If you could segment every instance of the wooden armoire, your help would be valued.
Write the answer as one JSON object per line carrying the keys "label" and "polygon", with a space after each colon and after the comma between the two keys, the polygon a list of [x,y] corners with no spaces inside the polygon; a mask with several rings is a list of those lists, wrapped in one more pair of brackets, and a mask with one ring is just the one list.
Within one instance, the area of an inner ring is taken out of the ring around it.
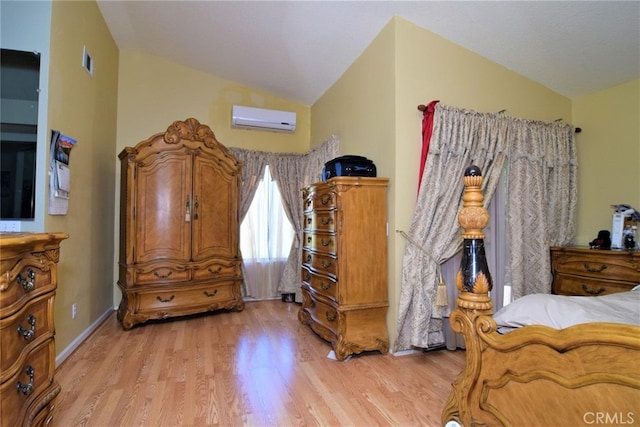
{"label": "wooden armoire", "polygon": [[184,121],[176,121],[164,132],[156,134],[132,147],[125,148],[119,155],[121,163],[119,276],[118,285],[123,294],[117,317],[125,330],[150,319],[161,319],[223,309],[241,311],[244,307],[240,289],[242,280],[241,259],[239,247],[239,192],[242,163],[223,145],[216,138],[212,130],[192,117]]}

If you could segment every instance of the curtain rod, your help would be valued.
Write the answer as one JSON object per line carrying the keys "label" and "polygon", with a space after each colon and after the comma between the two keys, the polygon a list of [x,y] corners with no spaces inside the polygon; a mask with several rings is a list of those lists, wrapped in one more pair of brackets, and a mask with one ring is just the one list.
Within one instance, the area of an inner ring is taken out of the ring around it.
{"label": "curtain rod", "polygon": [[[424,112],[426,109],[428,107],[423,104],[421,104],[417,106],[417,108],[418,110]],[[582,129],[580,127],[576,127],[575,129],[575,133],[581,133]],[[507,110],[505,109],[498,111],[498,114],[504,113]],[[562,120],[560,119],[559,119],[555,121]]]}

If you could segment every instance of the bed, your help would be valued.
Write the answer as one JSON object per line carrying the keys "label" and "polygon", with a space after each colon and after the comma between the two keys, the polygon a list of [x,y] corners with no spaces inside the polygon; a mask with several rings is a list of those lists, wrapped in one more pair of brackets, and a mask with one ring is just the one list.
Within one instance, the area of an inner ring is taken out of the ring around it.
{"label": "bed", "polygon": [[[450,319],[451,327],[464,336],[466,351],[466,365],[455,381],[441,417],[442,424],[448,426],[552,426],[601,425],[640,425],[640,328],[635,321],[640,311],[640,289],[607,300],[602,297],[577,297],[547,296],[560,304],[581,302],[561,298],[580,298],[607,303],[617,299],[622,300],[632,321],[626,322],[615,317],[606,321],[598,321],[593,308],[585,308],[586,317],[560,324],[535,320],[534,305],[548,307],[544,297],[512,302],[494,316],[492,303],[489,294],[492,285],[484,254],[483,231],[488,222],[488,215],[482,206],[483,196],[480,190],[482,177],[478,168],[472,165],[465,173],[464,206],[459,216],[464,240],[463,261],[455,281],[460,293]],[[514,313],[521,318],[515,320],[509,315]]]}

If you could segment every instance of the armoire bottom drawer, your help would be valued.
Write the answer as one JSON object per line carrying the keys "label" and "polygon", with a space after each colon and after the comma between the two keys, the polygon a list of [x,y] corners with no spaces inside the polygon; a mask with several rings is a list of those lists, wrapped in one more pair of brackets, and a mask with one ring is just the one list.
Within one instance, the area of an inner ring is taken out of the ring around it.
{"label": "armoire bottom drawer", "polygon": [[139,293],[139,306],[137,311],[142,312],[170,309],[178,307],[183,308],[193,306],[201,306],[210,304],[221,303],[235,299],[232,291],[233,283],[223,283],[200,286],[196,288],[190,287],[184,287],[184,290],[177,287],[167,290],[155,291]]}

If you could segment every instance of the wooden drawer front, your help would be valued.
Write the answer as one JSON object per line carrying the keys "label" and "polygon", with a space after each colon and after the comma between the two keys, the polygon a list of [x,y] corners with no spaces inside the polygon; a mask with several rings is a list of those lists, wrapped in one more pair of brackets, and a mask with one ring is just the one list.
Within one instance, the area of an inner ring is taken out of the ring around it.
{"label": "wooden drawer front", "polygon": [[161,311],[178,309],[182,310],[188,307],[198,307],[221,303],[233,299],[232,286],[232,282],[227,283],[213,284],[194,287],[190,286],[183,289],[177,286],[170,290],[145,292],[139,294],[139,312],[152,311]]}
{"label": "wooden drawer front", "polygon": [[307,267],[303,267],[303,281],[309,285],[316,292],[332,299],[335,301],[337,293],[337,282],[335,279],[313,273]]}
{"label": "wooden drawer front", "polygon": [[241,273],[240,269],[241,267],[240,261],[228,260],[215,260],[212,262],[194,266],[193,273],[193,278],[196,280],[206,280],[229,277],[240,277]]}
{"label": "wooden drawer front", "polygon": [[329,210],[335,208],[336,204],[336,194],[328,188],[321,188],[316,191],[310,191],[305,199],[304,206],[304,211],[319,210]]}
{"label": "wooden drawer front", "polygon": [[3,262],[2,278],[0,284],[0,308],[2,308],[2,316],[6,316],[15,310],[20,308],[27,300],[36,296],[49,292],[54,289],[55,275],[55,267],[52,271],[53,264],[40,257],[36,256],[28,256],[15,263],[5,271]]}
{"label": "wooden drawer front", "polygon": [[190,279],[190,270],[185,265],[166,263],[157,263],[155,264],[149,264],[136,267],[134,283],[137,285],[141,284],[156,283],[169,283],[185,281]]}
{"label": "wooden drawer front", "polygon": [[337,310],[333,306],[326,304],[311,297],[312,301],[310,305],[306,310],[308,311],[314,321],[329,330],[335,335],[337,336],[339,328],[339,319]]}
{"label": "wooden drawer front", "polygon": [[613,293],[630,291],[635,284],[629,283],[618,282],[612,281],[600,281],[589,278],[574,276],[569,276],[560,274],[556,279],[554,283],[554,293],[561,295],[590,296],[599,296]]}
{"label": "wooden drawer front", "polygon": [[336,254],[336,236],[332,234],[324,233],[305,233],[304,240],[304,247],[310,249],[320,252],[330,254]]}
{"label": "wooden drawer front", "polygon": [[315,253],[305,249],[303,252],[303,263],[318,272],[335,277],[337,273],[337,260],[333,257],[326,254]]}
{"label": "wooden drawer front", "polygon": [[[17,426],[22,425],[29,404],[36,399],[40,398],[42,393],[53,381],[55,350],[53,338],[44,342],[31,352],[17,372],[0,386],[0,403],[3,426]],[[19,383],[27,394],[25,395],[22,391],[18,390]],[[30,368],[31,377],[27,372],[28,368]],[[29,383],[32,386],[29,391]]]}
{"label": "wooden drawer front", "polygon": [[556,267],[559,273],[574,274],[583,276],[587,276],[599,279],[625,281],[640,283],[640,266],[636,265],[629,260],[611,257],[596,256],[596,254],[592,257],[581,255],[569,255],[559,257]]}
{"label": "wooden drawer front", "polygon": [[0,366],[1,370],[0,381],[5,381],[9,376],[13,376],[30,350],[45,337],[53,337],[53,294],[49,293],[30,301],[18,312],[9,317],[0,320],[0,346],[2,350],[0,354]]}
{"label": "wooden drawer front", "polygon": [[336,227],[335,226],[335,211],[323,211],[315,213],[309,213],[305,214],[304,225],[305,229],[310,230],[316,230],[330,232],[334,232]]}

